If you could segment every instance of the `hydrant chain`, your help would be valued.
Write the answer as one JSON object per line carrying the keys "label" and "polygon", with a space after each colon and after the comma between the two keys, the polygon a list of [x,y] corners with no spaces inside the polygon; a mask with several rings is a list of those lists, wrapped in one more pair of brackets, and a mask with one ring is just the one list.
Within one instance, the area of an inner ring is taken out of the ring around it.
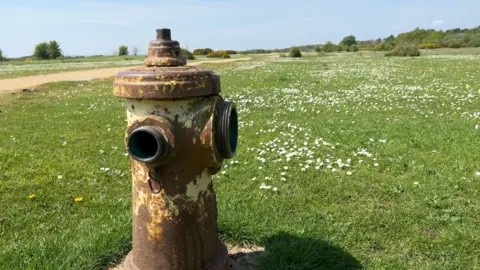
{"label": "hydrant chain", "polygon": [[157,179],[157,173],[154,174],[156,174],[155,176],[151,173],[149,171],[148,175],[148,179],[147,179],[150,189],[152,193],[156,194],[160,193],[161,189],[161,183],[160,179]]}

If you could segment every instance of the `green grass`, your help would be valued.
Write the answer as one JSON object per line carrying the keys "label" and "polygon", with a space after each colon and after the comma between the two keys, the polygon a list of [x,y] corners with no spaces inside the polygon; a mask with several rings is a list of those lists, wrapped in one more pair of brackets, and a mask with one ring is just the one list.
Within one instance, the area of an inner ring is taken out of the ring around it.
{"label": "green grass", "polygon": [[[295,59],[259,60],[222,65],[217,71],[221,74],[222,94],[236,101],[239,111],[240,138],[237,158],[227,162],[215,179],[219,213],[219,227],[223,240],[233,243],[246,243],[266,246],[267,252],[258,261],[260,269],[471,269],[480,267],[480,176],[479,129],[475,127],[480,121],[480,78],[478,74],[479,56],[443,56],[411,58],[388,58],[362,54],[336,54],[330,56]],[[130,172],[123,141],[126,125],[123,101],[112,96],[112,80],[68,82],[43,85],[40,93],[19,94],[1,98],[0,105],[0,269],[100,269],[123,258],[130,246]],[[83,202],[74,202],[75,197],[83,197]]]}
{"label": "green grass", "polygon": [[[71,71],[88,70],[92,69],[127,66],[142,66],[146,56],[96,56],[94,57],[90,57],[74,59],[56,60],[32,60],[31,62],[19,61],[6,61],[0,62],[0,79],[13,78],[27,76],[47,74]],[[219,60],[197,55],[195,60],[188,60],[188,63],[192,63],[200,61]],[[232,58],[249,57],[244,55],[237,54],[232,56]]]}
{"label": "green grass", "polygon": [[27,76],[47,74],[70,71],[74,71],[123,66],[139,66],[143,65],[143,59],[146,57],[106,57],[104,58],[90,58],[80,59],[58,60],[35,60],[30,62],[8,61],[0,62],[0,79],[13,78]]}

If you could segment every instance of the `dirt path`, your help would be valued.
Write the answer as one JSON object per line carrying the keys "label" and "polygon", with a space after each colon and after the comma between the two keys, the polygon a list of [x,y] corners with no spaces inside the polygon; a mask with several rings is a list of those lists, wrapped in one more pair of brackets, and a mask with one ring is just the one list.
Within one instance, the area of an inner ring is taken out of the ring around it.
{"label": "dirt path", "polygon": [[[78,71],[66,72],[50,74],[38,75],[23,77],[8,79],[0,79],[0,94],[16,92],[43,84],[53,82],[77,80],[88,79],[99,79],[113,76],[117,73],[135,67],[131,66],[129,67],[124,66],[120,67],[98,69]],[[190,63],[187,65],[195,66],[207,63],[227,63],[237,61],[248,60],[251,58],[235,58],[231,59],[227,59],[207,61],[202,61]]]}

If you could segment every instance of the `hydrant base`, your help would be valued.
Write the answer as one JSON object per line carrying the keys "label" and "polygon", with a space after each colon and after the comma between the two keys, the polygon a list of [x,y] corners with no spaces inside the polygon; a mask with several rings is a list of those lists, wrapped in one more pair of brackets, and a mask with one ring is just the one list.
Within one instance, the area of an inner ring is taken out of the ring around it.
{"label": "hydrant base", "polygon": [[[229,269],[228,260],[228,250],[224,244],[222,242],[222,248],[220,253],[215,260],[211,265],[205,268],[200,269],[202,270],[227,270]],[[129,253],[125,259],[123,269],[126,270],[145,270],[139,268],[134,264],[133,259],[133,252],[129,252]],[[163,269],[169,269],[171,268],[167,266]]]}

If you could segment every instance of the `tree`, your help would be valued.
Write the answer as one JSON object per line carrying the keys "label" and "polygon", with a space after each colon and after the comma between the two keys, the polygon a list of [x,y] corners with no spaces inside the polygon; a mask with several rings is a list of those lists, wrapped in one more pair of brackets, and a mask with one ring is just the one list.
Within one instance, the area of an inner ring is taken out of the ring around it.
{"label": "tree", "polygon": [[132,47],[132,53],[134,56],[138,56],[137,55],[139,51],[140,50],[136,47]]}
{"label": "tree", "polygon": [[357,44],[357,42],[355,36],[352,35],[348,36],[344,37],[344,38],[340,43],[340,45],[348,46],[352,46]]}
{"label": "tree", "polygon": [[44,60],[45,59],[49,59],[49,44],[45,42],[43,42],[36,45],[34,51],[33,56],[38,59]]}
{"label": "tree", "polygon": [[57,41],[54,40],[49,42],[47,50],[48,51],[48,55],[50,59],[55,59],[63,55],[62,54],[62,53],[59,45]]}
{"label": "tree", "polygon": [[118,55],[120,56],[124,56],[129,54],[128,49],[128,47],[124,45],[121,45],[119,48]]}
{"label": "tree", "polygon": [[0,50],[0,61],[4,60],[3,59],[3,53],[1,49]]}

